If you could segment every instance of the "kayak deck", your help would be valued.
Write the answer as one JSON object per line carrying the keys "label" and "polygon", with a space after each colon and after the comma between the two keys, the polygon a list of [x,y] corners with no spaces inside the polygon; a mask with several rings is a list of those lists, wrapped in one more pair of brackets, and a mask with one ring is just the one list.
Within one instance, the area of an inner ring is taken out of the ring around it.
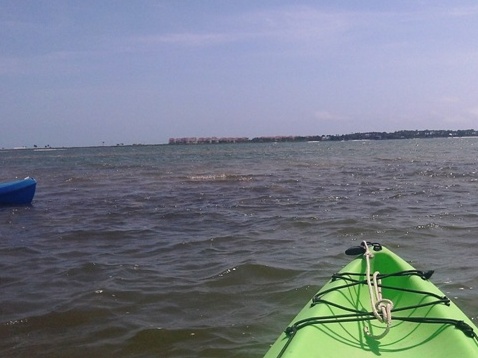
{"label": "kayak deck", "polygon": [[379,273],[380,287],[383,298],[392,302],[390,329],[387,332],[387,325],[375,317],[372,311],[369,287],[367,283],[367,261],[364,255],[360,255],[353,260],[331,279],[300,312],[288,327],[271,347],[265,357],[400,357],[424,357],[428,355],[435,357],[478,357],[478,341],[476,335],[477,329],[469,318],[434,285],[428,280],[434,271],[423,272],[415,270],[412,266],[386,248],[376,244],[373,256],[369,261],[371,271]]}

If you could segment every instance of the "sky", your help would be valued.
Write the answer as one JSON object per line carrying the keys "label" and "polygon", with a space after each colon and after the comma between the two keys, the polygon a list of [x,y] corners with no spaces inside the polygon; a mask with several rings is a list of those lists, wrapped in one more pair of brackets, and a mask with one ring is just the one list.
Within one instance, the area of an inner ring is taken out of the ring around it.
{"label": "sky", "polygon": [[268,0],[80,0],[0,0],[0,148],[44,146],[81,146],[167,143],[169,138],[192,137],[248,137],[290,135],[331,135],[357,132],[438,129],[478,129],[478,3],[474,0],[403,0],[399,1],[363,0],[272,1]]}

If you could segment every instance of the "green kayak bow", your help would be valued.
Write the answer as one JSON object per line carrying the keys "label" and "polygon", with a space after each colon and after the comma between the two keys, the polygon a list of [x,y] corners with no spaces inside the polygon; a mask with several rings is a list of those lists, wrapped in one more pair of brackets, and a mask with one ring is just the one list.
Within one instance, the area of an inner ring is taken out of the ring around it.
{"label": "green kayak bow", "polygon": [[471,320],[442,292],[429,280],[434,271],[418,271],[401,258],[380,244],[363,242],[361,246],[354,247],[345,252],[357,257],[332,277],[300,312],[266,353],[265,358],[278,357],[319,357],[323,358],[398,357],[455,357],[459,358],[478,357],[478,330]]}

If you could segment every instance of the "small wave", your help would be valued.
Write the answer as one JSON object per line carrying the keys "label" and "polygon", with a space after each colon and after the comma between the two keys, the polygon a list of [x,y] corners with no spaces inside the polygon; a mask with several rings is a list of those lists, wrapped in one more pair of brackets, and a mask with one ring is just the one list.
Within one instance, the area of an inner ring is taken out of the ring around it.
{"label": "small wave", "polygon": [[211,282],[210,283],[211,286],[236,285],[246,284],[259,285],[263,283],[270,283],[274,282],[292,280],[300,274],[300,271],[294,269],[270,266],[258,264],[244,264],[237,266],[228,268],[210,278]]}
{"label": "small wave", "polygon": [[138,331],[128,340],[123,351],[126,355],[131,356],[153,355],[163,357],[167,357],[172,356],[177,357],[181,356],[208,357],[223,357],[225,354],[230,355],[232,346],[234,351],[234,356],[258,356],[264,352],[264,343],[258,344],[256,340],[251,338],[251,332],[253,328],[249,325],[240,325],[232,327],[224,327],[218,322],[216,327],[210,327],[208,328],[191,326],[182,328],[169,328],[165,327],[149,328],[142,329]]}
{"label": "small wave", "polygon": [[429,223],[418,225],[415,227],[415,229],[420,230],[425,230],[440,229],[441,227],[440,225],[434,222],[431,222]]}
{"label": "small wave", "polygon": [[191,181],[205,182],[224,181],[252,181],[254,177],[250,176],[246,175],[247,176],[230,174],[220,173],[222,174],[210,174],[196,175],[188,176],[188,179]]}
{"label": "small wave", "polygon": [[126,349],[128,351],[137,353],[143,351],[155,352],[160,353],[172,349],[172,346],[177,345],[183,345],[188,342],[195,341],[199,339],[204,339],[207,334],[205,329],[196,329],[192,328],[180,329],[165,329],[161,327],[156,328],[149,328],[140,330],[128,341]]}
{"label": "small wave", "polygon": [[37,148],[39,149],[34,149],[35,152],[45,152],[60,151],[64,151],[67,149],[61,148]]}

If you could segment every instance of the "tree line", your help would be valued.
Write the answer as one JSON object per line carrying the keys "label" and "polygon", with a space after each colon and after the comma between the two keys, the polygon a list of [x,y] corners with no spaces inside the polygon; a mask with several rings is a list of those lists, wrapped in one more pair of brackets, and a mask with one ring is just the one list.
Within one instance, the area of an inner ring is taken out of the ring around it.
{"label": "tree line", "polygon": [[380,140],[403,139],[430,138],[468,137],[474,137],[478,136],[478,132],[473,129],[461,130],[430,130],[403,130],[392,132],[368,132],[347,134],[335,135],[290,136],[263,136],[250,139],[246,137],[204,137],[170,138],[169,144],[183,145],[186,144],[212,144],[235,143],[251,143],[290,142],[325,141],[339,141],[362,140]]}

